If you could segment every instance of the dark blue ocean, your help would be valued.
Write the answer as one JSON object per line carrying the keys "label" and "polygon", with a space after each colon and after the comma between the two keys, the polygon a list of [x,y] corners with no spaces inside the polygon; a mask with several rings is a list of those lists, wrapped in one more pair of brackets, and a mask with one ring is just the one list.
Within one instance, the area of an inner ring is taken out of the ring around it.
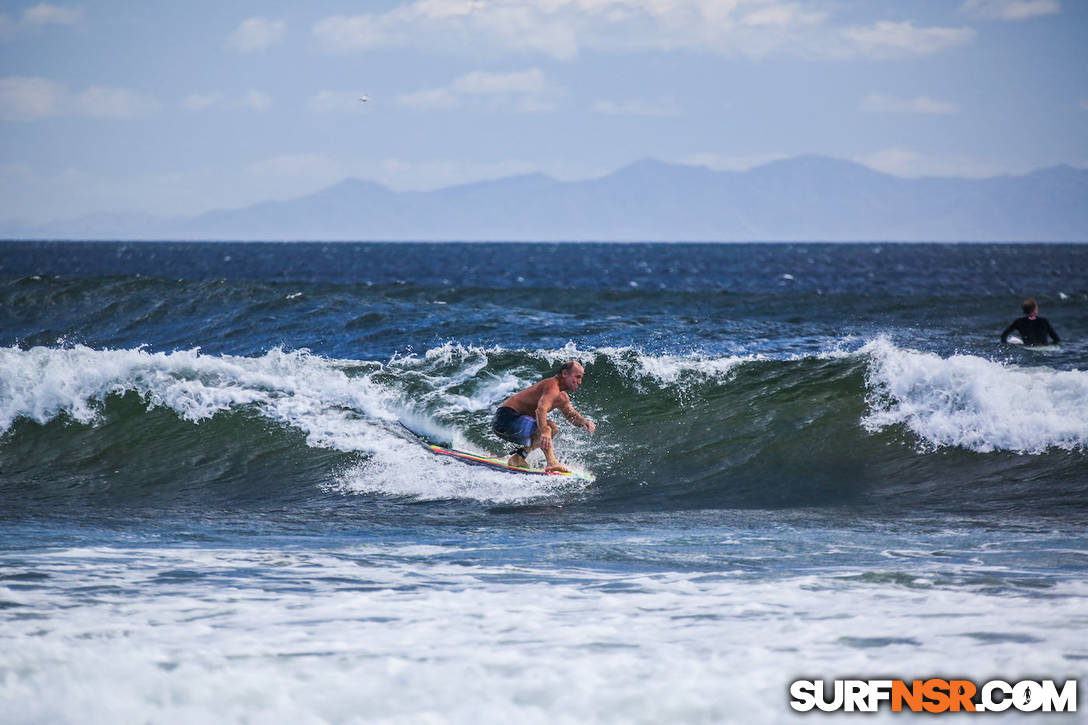
{"label": "dark blue ocean", "polygon": [[[639,244],[0,242],[0,723],[557,723],[776,723],[803,717],[789,708],[788,683],[799,678],[1084,679],[1088,657],[1088,244]],[[556,415],[559,459],[596,481],[494,472],[430,454],[403,426],[464,450],[499,456],[510,448],[489,432],[489,415],[506,396],[548,375],[569,358],[583,363],[587,377],[571,402],[598,425],[592,436]],[[1035,297],[1062,341],[1043,350],[998,341],[1025,297]]]}

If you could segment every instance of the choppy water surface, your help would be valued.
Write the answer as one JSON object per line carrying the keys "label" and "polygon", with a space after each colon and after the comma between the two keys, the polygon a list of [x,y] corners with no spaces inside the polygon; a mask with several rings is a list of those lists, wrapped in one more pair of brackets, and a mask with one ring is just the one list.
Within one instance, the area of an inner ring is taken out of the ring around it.
{"label": "choppy water surface", "polygon": [[[455,721],[776,722],[791,718],[787,685],[793,678],[966,676],[974,680],[1080,677],[1088,660],[1088,370],[1088,247],[1073,245],[138,244],[0,243],[0,710],[14,722]],[[505,475],[434,457],[404,433],[401,423],[459,447],[497,455],[506,448],[488,432],[488,413],[507,395],[549,373],[566,358],[582,361],[588,375],[573,404],[599,425],[595,437],[561,422],[560,458],[597,476],[594,484]],[[1025,296],[1035,296],[1063,340],[1055,351],[1000,345],[997,339]]]}

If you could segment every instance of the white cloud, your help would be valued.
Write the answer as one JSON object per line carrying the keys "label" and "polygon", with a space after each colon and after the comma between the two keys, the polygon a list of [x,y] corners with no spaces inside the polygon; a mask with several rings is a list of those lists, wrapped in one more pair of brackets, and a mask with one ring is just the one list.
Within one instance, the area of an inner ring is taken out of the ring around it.
{"label": "white cloud", "polygon": [[570,0],[495,0],[486,3],[475,0],[417,0],[384,13],[349,16],[335,16],[323,19],[314,26],[313,34],[319,45],[331,52],[350,52],[380,47],[409,46],[476,52],[491,44],[508,50],[539,52],[559,58],[570,59],[578,53],[575,24],[581,14]]}
{"label": "white cloud", "polygon": [[1061,9],[1059,0],[965,0],[960,8],[962,12],[980,18],[1006,20],[1022,20],[1040,16],[1058,13]]}
{"label": "white cloud", "polygon": [[846,28],[841,31],[842,36],[852,43],[857,51],[864,55],[875,57],[891,57],[905,55],[930,55],[943,50],[972,42],[976,34],[972,28],[917,27],[910,21],[899,22],[881,21],[867,27],[854,27]]}
{"label": "white cloud", "polygon": [[131,119],[149,116],[158,110],[160,104],[154,98],[130,89],[99,86],[93,86],[73,95],[64,85],[44,78],[34,77],[9,77],[0,79],[0,120],[13,121],[31,121],[61,115],[79,115],[109,119]]}
{"label": "white cloud", "polygon": [[536,67],[525,71],[504,73],[474,71],[458,77],[446,87],[427,89],[401,95],[397,100],[400,105],[418,110],[432,110],[453,108],[469,102],[482,103],[495,110],[510,110],[518,112],[544,112],[556,110],[561,91]]}
{"label": "white cloud", "polygon": [[872,153],[855,156],[852,160],[875,170],[893,175],[908,178],[931,177],[988,178],[1007,173],[1024,173],[1027,169],[1011,169],[996,164],[988,160],[983,161],[966,157],[930,156],[907,149],[899,148],[889,148]]}
{"label": "white cloud", "polygon": [[484,55],[500,52],[520,54],[537,53],[564,60],[572,59],[585,49],[612,51],[666,50],[689,49],[729,55],[763,55],[776,49],[799,50],[814,47],[809,41],[809,30],[826,22],[826,12],[806,10],[803,3],[774,0],[488,0],[415,0],[386,12],[324,18],[313,26],[313,36],[318,45],[329,52],[345,53],[384,47],[412,46],[435,51]]}
{"label": "white cloud", "polygon": [[717,171],[744,171],[776,161],[787,159],[789,155],[782,153],[773,153],[742,155],[727,155],[710,152],[701,152],[676,159],[677,163],[689,165],[702,166]]}
{"label": "white cloud", "polygon": [[253,17],[245,20],[227,37],[226,47],[243,53],[262,51],[282,40],[286,30],[286,22],[281,20],[271,20],[261,17]]}
{"label": "white cloud", "polygon": [[906,176],[917,175],[916,166],[921,159],[921,155],[909,150],[898,148],[890,148],[869,154],[856,157],[853,160],[875,170],[899,176]]}
{"label": "white cloud", "polygon": [[24,23],[38,25],[52,24],[71,25],[79,23],[82,19],[82,8],[76,7],[65,7],[42,3],[31,7],[24,10],[22,17]]}
{"label": "white cloud", "polygon": [[222,94],[216,93],[206,94],[194,93],[186,97],[182,102],[182,107],[188,110],[197,111],[203,110],[211,107],[221,102],[223,97]]}
{"label": "white cloud", "polygon": [[872,93],[860,103],[861,110],[873,112],[907,113],[920,114],[954,114],[959,112],[958,105],[952,102],[936,100],[923,96],[907,99],[876,93]]}
{"label": "white cloud", "polygon": [[15,37],[18,32],[48,25],[76,25],[82,22],[83,16],[83,8],[57,6],[43,3],[25,9],[20,16],[14,17],[5,13],[0,13],[0,40],[5,40]]}
{"label": "white cloud", "polygon": [[794,3],[777,4],[771,3],[766,7],[755,10],[742,17],[741,21],[744,25],[753,26],[786,26],[819,24],[826,19],[828,13],[816,11],[814,12],[802,10],[798,4]]}
{"label": "white cloud", "polygon": [[256,90],[248,90],[242,96],[237,105],[244,108],[259,111],[266,111],[271,107],[273,100],[269,94]]}
{"label": "white cloud", "polygon": [[0,120],[9,121],[31,121],[63,113],[67,100],[68,93],[64,86],[44,78],[36,77],[8,77],[0,79]]}
{"label": "white cloud", "polygon": [[155,100],[143,94],[128,89],[97,86],[93,86],[80,93],[75,99],[75,107],[78,112],[93,117],[111,119],[131,119],[149,116],[157,110],[158,104]]}
{"label": "white cloud", "polygon": [[650,102],[639,100],[616,101],[606,100],[598,100],[593,105],[594,112],[606,115],[653,117],[678,116],[684,112],[675,102],[670,100],[655,102]]}

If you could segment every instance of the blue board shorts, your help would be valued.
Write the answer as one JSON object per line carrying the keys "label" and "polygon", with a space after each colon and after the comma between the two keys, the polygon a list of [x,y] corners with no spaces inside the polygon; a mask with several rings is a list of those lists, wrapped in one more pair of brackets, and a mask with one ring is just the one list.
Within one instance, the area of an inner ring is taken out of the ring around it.
{"label": "blue board shorts", "polygon": [[521,414],[515,409],[503,406],[497,409],[493,418],[492,427],[493,432],[502,439],[516,444],[524,448],[531,447],[533,434],[537,427],[536,420],[531,416]]}

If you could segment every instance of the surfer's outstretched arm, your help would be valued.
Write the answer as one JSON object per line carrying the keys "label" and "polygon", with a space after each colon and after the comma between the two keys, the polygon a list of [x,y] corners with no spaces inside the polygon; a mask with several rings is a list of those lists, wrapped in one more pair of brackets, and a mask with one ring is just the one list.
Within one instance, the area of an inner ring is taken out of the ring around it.
{"label": "surfer's outstretched arm", "polygon": [[558,406],[560,411],[566,419],[576,426],[584,428],[592,435],[595,431],[595,424],[592,420],[587,419],[575,410],[567,397],[565,401]]}

